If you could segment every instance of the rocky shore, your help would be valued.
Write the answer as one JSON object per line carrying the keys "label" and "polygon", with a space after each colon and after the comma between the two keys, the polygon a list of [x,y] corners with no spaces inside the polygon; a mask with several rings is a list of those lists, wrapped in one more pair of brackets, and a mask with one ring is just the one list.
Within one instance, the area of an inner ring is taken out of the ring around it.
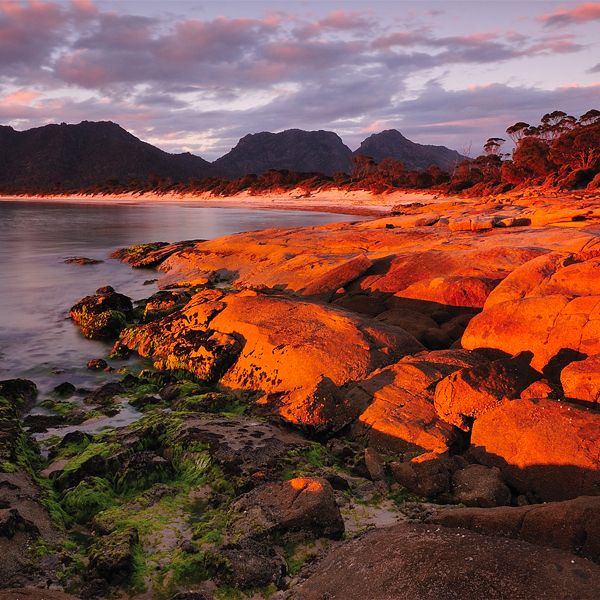
{"label": "rocky shore", "polygon": [[[137,303],[106,285],[71,308],[71,317],[86,338],[115,340],[112,357],[137,353],[155,368],[121,373],[98,389],[78,389],[66,382],[42,399],[31,381],[7,379],[0,387],[0,599],[125,598],[183,600],[235,598],[320,599],[596,599],[600,592],[600,197],[581,198],[497,198],[486,202],[444,201],[410,203],[374,220],[306,228],[261,230],[207,241],[156,242],[119,250],[115,256],[136,268],[159,269],[161,291]],[[89,366],[110,369],[110,356]],[[110,420],[128,409],[126,425]],[[28,412],[35,403],[45,408],[44,414]]]}

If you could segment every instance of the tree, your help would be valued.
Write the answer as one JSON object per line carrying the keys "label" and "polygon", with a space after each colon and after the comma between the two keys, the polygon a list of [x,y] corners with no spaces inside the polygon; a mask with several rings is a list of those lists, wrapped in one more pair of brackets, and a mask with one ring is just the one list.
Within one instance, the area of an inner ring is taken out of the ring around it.
{"label": "tree", "polygon": [[488,139],[484,145],[484,150],[485,154],[489,156],[492,155],[501,156],[501,149],[506,140],[502,138],[493,137]]}
{"label": "tree", "polygon": [[376,168],[376,164],[373,158],[363,155],[355,155],[352,160],[353,166],[351,175],[353,180],[356,181],[364,179],[368,177]]}
{"label": "tree", "polygon": [[563,134],[552,143],[550,157],[553,162],[559,166],[568,165],[575,169],[593,169],[600,168],[600,123],[576,128]]}
{"label": "tree", "polygon": [[591,109],[579,117],[579,125],[587,125],[594,124],[600,121],[600,111],[595,109]]}
{"label": "tree", "polygon": [[513,162],[516,168],[520,170],[525,178],[539,177],[546,176],[552,169],[553,165],[549,158],[549,144],[543,139],[531,136],[523,138],[513,153]]}
{"label": "tree", "polygon": [[515,144],[518,145],[519,141],[525,137],[527,130],[531,127],[528,123],[522,122],[518,122],[513,125],[507,128],[506,132]]}

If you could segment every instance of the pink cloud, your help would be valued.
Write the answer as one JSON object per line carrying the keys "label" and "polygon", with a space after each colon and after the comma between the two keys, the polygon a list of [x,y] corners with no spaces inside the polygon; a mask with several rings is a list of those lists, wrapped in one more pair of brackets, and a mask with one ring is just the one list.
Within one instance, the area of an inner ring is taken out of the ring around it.
{"label": "pink cloud", "polygon": [[31,103],[31,101],[38,97],[39,97],[40,93],[30,90],[25,89],[21,89],[11,93],[0,99],[0,103],[4,106],[13,106],[26,105]]}
{"label": "pink cloud", "polygon": [[577,5],[573,8],[561,9],[539,16],[538,20],[549,26],[554,26],[572,23],[585,23],[600,19],[600,3],[596,2],[590,2]]}

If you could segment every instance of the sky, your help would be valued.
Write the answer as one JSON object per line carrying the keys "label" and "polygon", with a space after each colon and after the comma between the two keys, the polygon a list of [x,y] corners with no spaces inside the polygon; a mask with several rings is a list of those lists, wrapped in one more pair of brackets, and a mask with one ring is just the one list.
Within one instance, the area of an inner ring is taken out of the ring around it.
{"label": "sky", "polygon": [[515,1],[511,0],[329,1],[293,0],[281,1],[85,0],[0,0],[0,123],[21,130],[56,122],[113,120],[142,139],[170,152],[190,151],[212,161],[227,152],[244,135],[261,131],[280,131],[291,128],[334,130],[353,151],[370,134],[392,127],[418,143],[442,144],[476,157],[487,137],[503,137],[506,127],[520,120],[536,124],[544,113],[558,109],[577,116],[600,105],[600,2]]}

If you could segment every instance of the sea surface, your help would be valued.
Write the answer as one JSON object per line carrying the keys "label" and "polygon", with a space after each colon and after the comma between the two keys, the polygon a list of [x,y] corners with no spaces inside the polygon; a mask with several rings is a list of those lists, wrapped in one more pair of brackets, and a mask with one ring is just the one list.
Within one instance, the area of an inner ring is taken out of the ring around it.
{"label": "sea surface", "polygon": [[[187,204],[92,204],[56,202],[0,201],[0,379],[22,377],[33,380],[38,386],[42,397],[63,381],[68,381],[77,386],[91,387],[111,377],[107,373],[89,371],[85,365],[90,358],[105,358],[111,345],[83,338],[68,317],[68,310],[77,300],[108,284],[135,300],[149,296],[157,289],[155,283],[143,284],[157,275],[151,270],[135,270],[108,257],[115,248],[146,242],[212,238],[237,232],[274,227],[293,227],[356,220],[356,216],[299,211],[263,210],[232,208],[204,208]],[[64,258],[78,256],[103,260],[101,264],[84,266],[64,263]],[[111,361],[113,367],[140,367],[144,362],[131,358],[127,363]]]}

